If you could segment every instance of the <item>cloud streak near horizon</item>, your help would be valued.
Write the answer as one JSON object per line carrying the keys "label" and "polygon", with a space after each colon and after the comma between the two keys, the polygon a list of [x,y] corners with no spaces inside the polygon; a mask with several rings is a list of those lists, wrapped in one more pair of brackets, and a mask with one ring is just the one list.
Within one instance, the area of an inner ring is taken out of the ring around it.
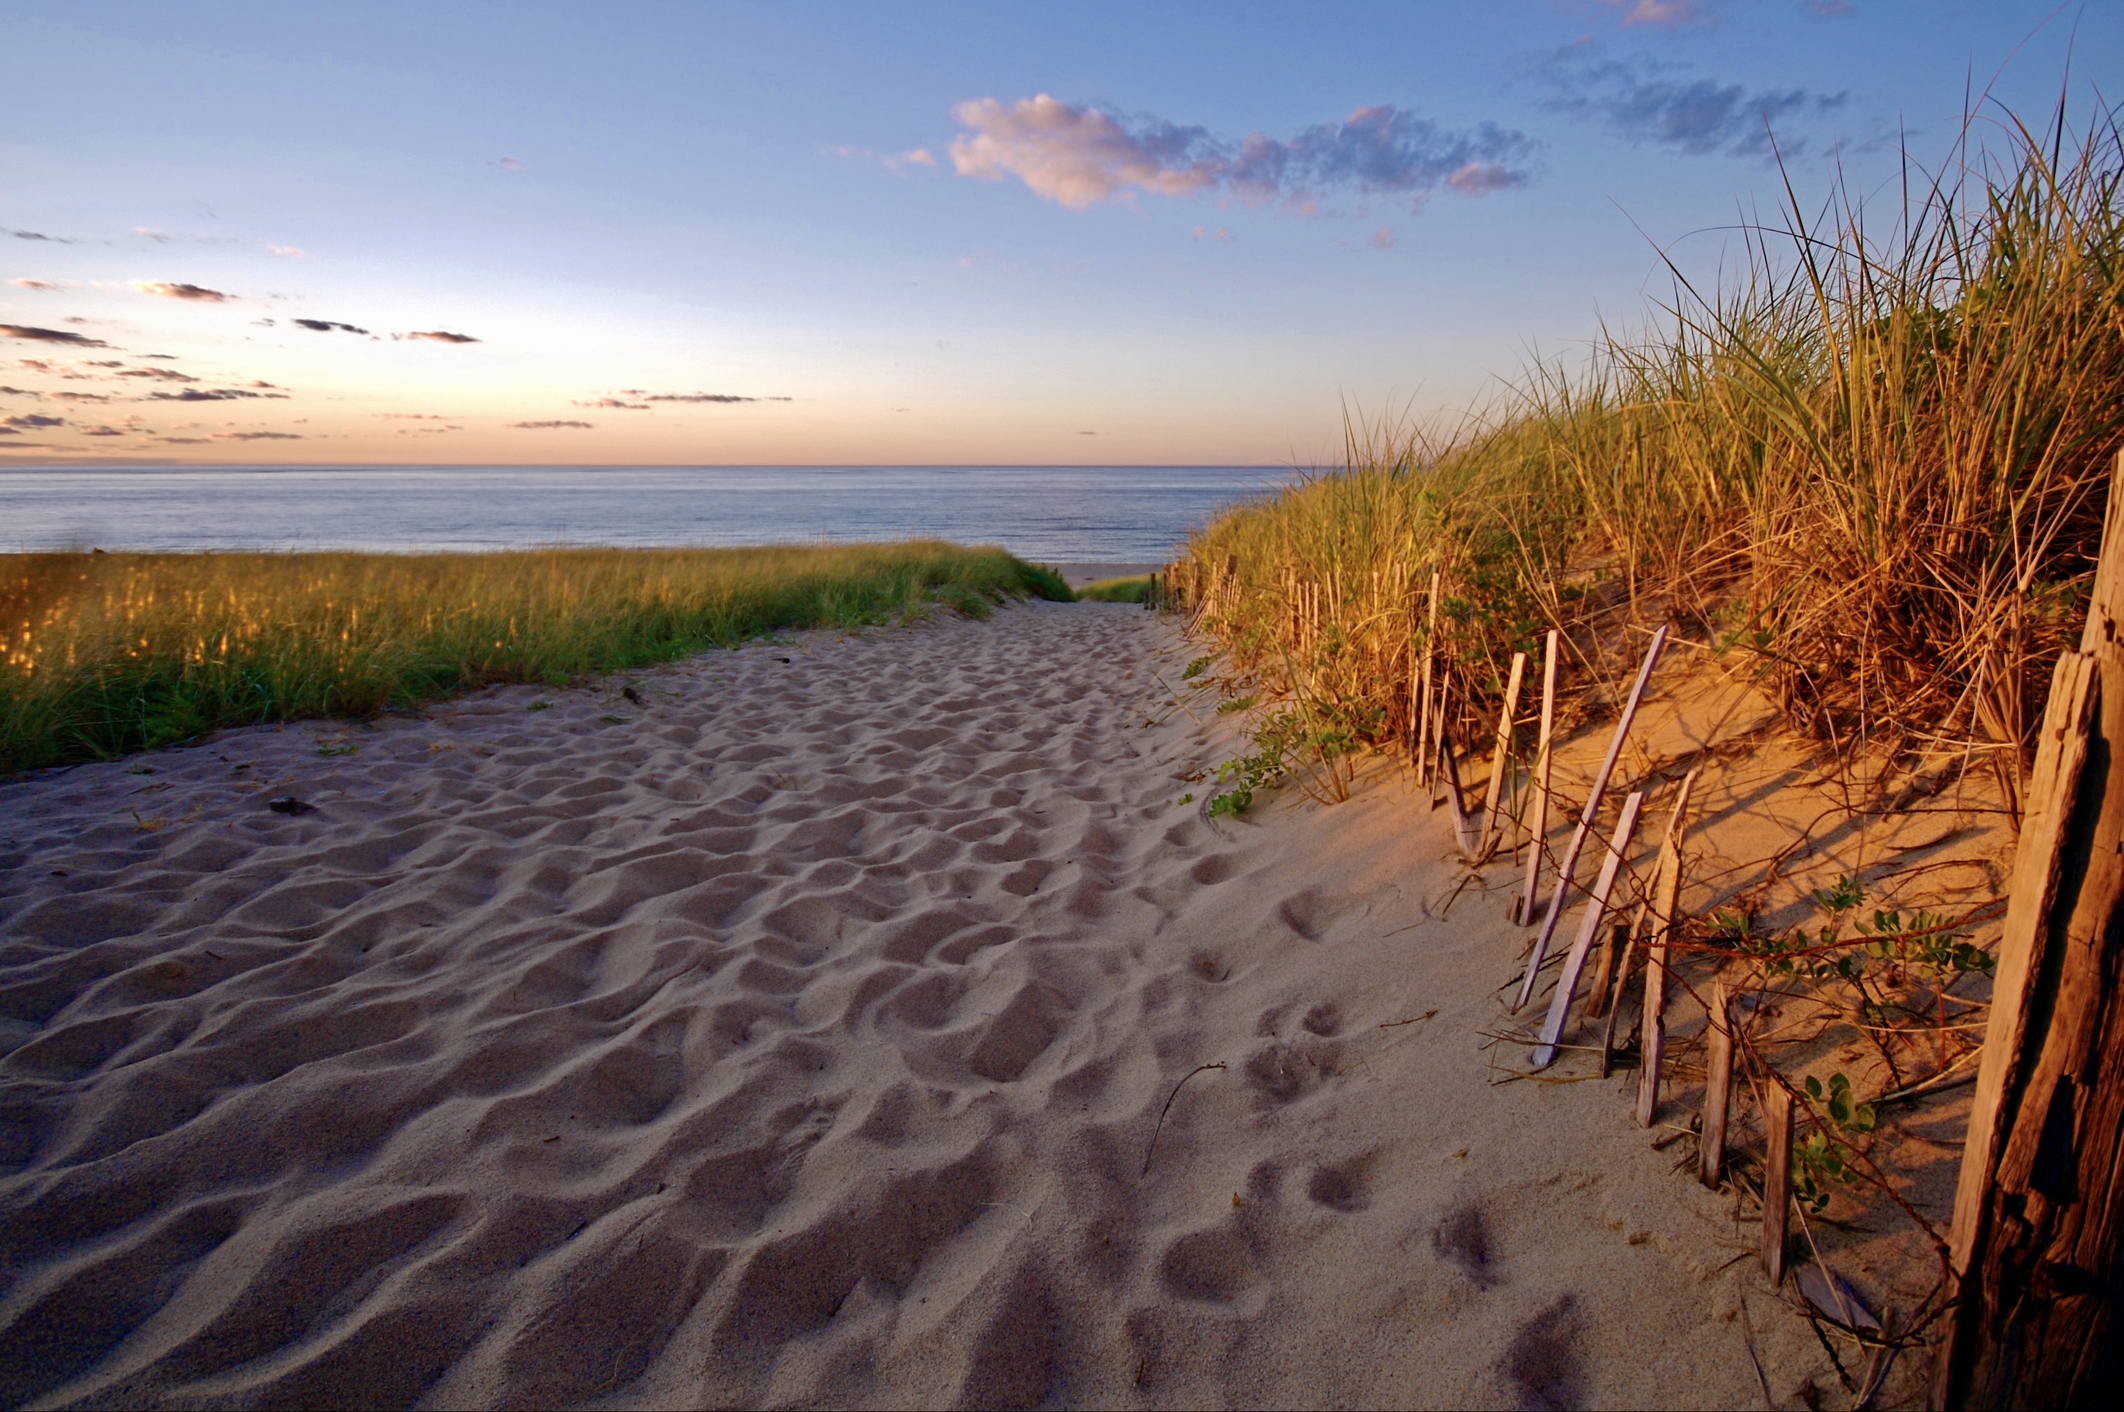
{"label": "cloud streak near horizon", "polygon": [[1314,125],[1283,141],[1258,132],[1237,140],[1145,115],[1129,118],[1098,106],[1074,105],[1042,94],[1010,104],[988,97],[958,104],[953,114],[965,130],[949,147],[950,159],[959,175],[993,182],[1016,176],[1037,196],[1075,211],[1141,193],[1171,197],[1216,196],[1305,215],[1318,212],[1320,200],[1345,192],[1408,197],[1415,206],[1440,188],[1474,196],[1527,183],[1536,143],[1523,134],[1488,122],[1462,129],[1446,128],[1392,104],[1360,107],[1342,121]]}

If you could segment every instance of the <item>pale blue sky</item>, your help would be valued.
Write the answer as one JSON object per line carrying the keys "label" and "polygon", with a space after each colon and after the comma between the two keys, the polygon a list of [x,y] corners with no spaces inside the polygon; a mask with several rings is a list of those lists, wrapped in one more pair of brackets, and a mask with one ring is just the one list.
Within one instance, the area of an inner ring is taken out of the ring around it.
{"label": "pale blue sky", "polygon": [[2070,47],[2075,111],[2092,112],[2101,77],[2124,71],[2124,7],[1913,0],[1498,0],[1482,5],[195,5],[71,3],[0,5],[8,117],[0,136],[1,317],[0,448],[9,460],[151,455],[192,460],[759,463],[1256,463],[1332,456],[1345,403],[1423,411],[1466,404],[1536,349],[1564,355],[1663,287],[1655,244],[1698,271],[1714,268],[1737,210],[1780,199],[1756,115],[1767,110],[1809,200],[1825,189],[1834,154],[1869,189],[1893,178],[1898,125],[1924,160],[1946,156],[1971,83],[2039,120],[2057,99]]}

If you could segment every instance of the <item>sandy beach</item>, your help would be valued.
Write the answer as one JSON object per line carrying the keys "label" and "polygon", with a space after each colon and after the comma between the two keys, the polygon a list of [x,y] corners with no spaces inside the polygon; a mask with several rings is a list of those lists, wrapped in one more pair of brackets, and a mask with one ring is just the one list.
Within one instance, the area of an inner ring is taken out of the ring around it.
{"label": "sandy beach", "polygon": [[[1284,789],[1239,819],[1208,818],[1202,771],[1236,752],[1238,722],[1180,680],[1193,649],[1167,618],[1120,605],[1036,605],[861,634],[803,633],[580,689],[501,688],[412,716],[227,732],[203,745],[0,784],[1,1401],[11,1405],[1188,1406],[1740,1406],[1793,1401],[1830,1375],[1812,1330],[1762,1281],[1734,1201],[1691,1183],[1627,1116],[1637,1074],[1574,1084],[1511,1081],[1523,1052],[1493,1042],[1528,933],[1503,915],[1520,870],[1503,860],[1471,880],[1405,767],[1378,760],[1333,808]],[[1624,770],[1753,750],[1703,785],[1705,895],[1806,801],[1795,760],[1756,748],[1769,709],[1740,689],[1682,691],[1697,668],[1677,653]],[[1880,835],[1826,837],[1791,866],[1797,888],[1862,845],[1902,866],[1944,847]],[[1892,1258],[1849,1236],[1852,1276],[1875,1297],[1898,1277]],[[1916,1198],[1951,1178],[1953,1150],[1910,1146]],[[1560,771],[1566,785],[1606,741],[1602,725],[1575,736]],[[1974,858],[1997,841],[1964,827],[1951,845]],[[1688,1084],[1678,1078],[1665,1119],[1686,1123]]]}

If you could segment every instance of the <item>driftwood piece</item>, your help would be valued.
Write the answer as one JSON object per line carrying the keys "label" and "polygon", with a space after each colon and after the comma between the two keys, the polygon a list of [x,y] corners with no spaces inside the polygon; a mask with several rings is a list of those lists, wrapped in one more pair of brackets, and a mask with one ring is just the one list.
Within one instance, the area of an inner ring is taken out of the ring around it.
{"label": "driftwood piece", "polygon": [[1587,899],[1580,927],[1557,981],[1550,1008],[1540,1033],[1540,1042],[1530,1055],[1530,1069],[1539,1070],[1552,1064],[1587,955],[1599,931],[1614,882],[1631,849],[1644,796],[1640,790],[1627,796],[1594,889]]}
{"label": "driftwood piece", "polygon": [[1994,991],[1949,1240],[1955,1299],[1933,1390],[1934,1405],[2072,1407],[2105,1404],[2116,1378],[2119,1290],[2124,1284],[2124,872],[2124,564],[2124,452],[2119,452],[2108,493],[2107,523],[2079,653],[2064,653],[2053,676],[2000,943]]}
{"label": "driftwood piece", "polygon": [[1492,767],[1484,801],[1482,855],[1486,860],[1497,847],[1501,834],[1498,818],[1504,776],[1510,764],[1513,724],[1526,662],[1526,653],[1515,652],[1512,659],[1504,701],[1499,717],[1493,753]]}
{"label": "driftwood piece", "polygon": [[1512,1008],[1518,1010],[1531,998],[1548,944],[1553,937],[1572,882],[1576,862],[1596,818],[1607,785],[1666,639],[1668,628],[1663,624],[1654,634],[1589,795],[1583,813],[1557,869],[1556,880],[1544,921],[1530,952],[1526,974]]}
{"label": "driftwood piece", "polygon": [[1534,925],[1543,858],[1545,854],[1550,794],[1551,751],[1560,632],[1551,628],[1546,637],[1541,715],[1534,773],[1529,857],[1521,893],[1514,905],[1513,919],[1523,925]]}
{"label": "driftwood piece", "polygon": [[1709,1029],[1707,1034],[1706,1083],[1699,1142],[1699,1176],[1704,1185],[1716,1190],[1722,1174],[1733,1059],[1732,1020],[1729,994],[1724,981],[1713,982],[1709,1007]]}
{"label": "driftwood piece", "polygon": [[1761,1210],[1762,1264],[1774,1290],[1783,1278],[1790,1200],[1793,1121],[1791,1093],[1774,1074],[1764,1076],[1764,1113],[1767,1132],[1766,1158]]}

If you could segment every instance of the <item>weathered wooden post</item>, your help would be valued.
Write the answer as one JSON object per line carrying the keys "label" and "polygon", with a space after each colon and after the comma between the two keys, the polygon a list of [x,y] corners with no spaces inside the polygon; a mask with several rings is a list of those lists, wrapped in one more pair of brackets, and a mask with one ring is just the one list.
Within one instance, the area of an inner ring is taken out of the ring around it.
{"label": "weathered wooden post", "polygon": [[2080,651],[2063,654],[2052,679],[1997,956],[1996,980],[1948,1244],[1955,1299],[1933,1386],[1935,1404],[1948,1408],[2091,1407],[2116,1394],[2124,1333],[2116,1308],[2124,1293],[2124,639],[2124,451],[2111,479],[2103,545]]}

